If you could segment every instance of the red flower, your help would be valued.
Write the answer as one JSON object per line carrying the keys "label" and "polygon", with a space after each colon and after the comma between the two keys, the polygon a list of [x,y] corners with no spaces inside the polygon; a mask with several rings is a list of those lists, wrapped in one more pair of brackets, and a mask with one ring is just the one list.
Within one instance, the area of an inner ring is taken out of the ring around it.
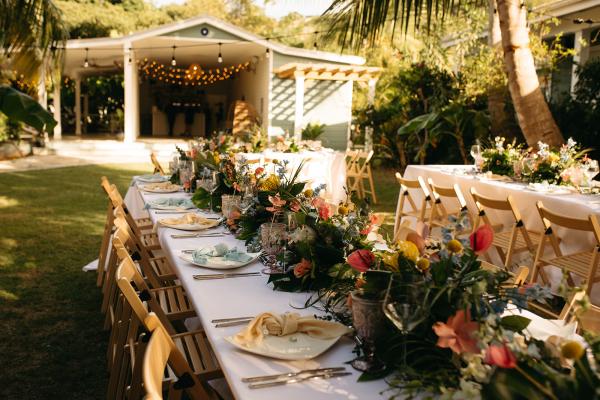
{"label": "red flower", "polygon": [[515,368],[517,365],[517,361],[515,356],[512,352],[505,344],[500,345],[492,345],[488,347],[486,352],[485,361],[487,364],[494,365],[498,366],[502,368]]}
{"label": "red flower", "polygon": [[473,335],[479,328],[479,324],[471,320],[470,311],[458,310],[454,316],[449,317],[446,323],[440,322],[436,322],[432,327],[438,338],[437,347],[449,348],[455,353],[460,354],[465,352],[470,353],[479,353],[479,348],[477,345],[477,340]]}
{"label": "red flower", "polygon": [[293,271],[293,272],[296,277],[296,278],[300,278],[308,273],[312,270],[312,262],[303,258],[299,263],[294,266]]}
{"label": "red flower", "polygon": [[347,262],[352,268],[360,272],[366,272],[373,264],[375,260],[375,256],[371,251],[364,249],[359,249],[350,254],[347,258]]}
{"label": "red flower", "polygon": [[262,167],[258,167],[255,171],[255,176],[259,176],[260,175],[264,172],[264,168]]}
{"label": "red flower", "polygon": [[360,231],[360,234],[364,235],[368,235],[376,226],[380,224],[380,220],[379,216],[375,214],[371,214],[369,217],[369,224],[367,227]]}
{"label": "red flower", "polygon": [[311,204],[317,209],[319,216],[322,220],[327,220],[333,216],[333,211],[331,208],[323,198],[319,197],[315,197],[312,201]]}
{"label": "red flower", "polygon": [[482,254],[486,252],[492,244],[494,236],[494,232],[490,225],[486,224],[481,226],[474,232],[470,236],[470,245],[475,254]]}

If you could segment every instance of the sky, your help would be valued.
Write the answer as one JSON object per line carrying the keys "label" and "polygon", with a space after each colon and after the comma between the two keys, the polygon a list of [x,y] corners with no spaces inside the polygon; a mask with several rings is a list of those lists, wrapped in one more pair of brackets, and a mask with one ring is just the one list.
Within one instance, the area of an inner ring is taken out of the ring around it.
{"label": "sky", "polygon": [[[331,4],[332,0],[268,0],[268,3],[265,9],[266,14],[273,18],[280,18],[292,12],[297,12],[306,16],[313,16],[322,14],[327,8]],[[156,6],[160,6],[170,4],[183,4],[186,0],[151,0]],[[265,0],[254,0],[256,4],[264,6]]]}

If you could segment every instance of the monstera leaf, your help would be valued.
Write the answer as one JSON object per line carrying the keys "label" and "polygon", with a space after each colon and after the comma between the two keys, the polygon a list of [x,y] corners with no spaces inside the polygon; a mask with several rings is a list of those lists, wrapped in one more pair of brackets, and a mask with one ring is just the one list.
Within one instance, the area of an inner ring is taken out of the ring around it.
{"label": "monstera leaf", "polygon": [[7,85],[0,85],[0,112],[4,113],[10,120],[21,122],[31,126],[40,132],[44,130],[51,133],[57,124],[52,115],[35,100],[31,97]]}

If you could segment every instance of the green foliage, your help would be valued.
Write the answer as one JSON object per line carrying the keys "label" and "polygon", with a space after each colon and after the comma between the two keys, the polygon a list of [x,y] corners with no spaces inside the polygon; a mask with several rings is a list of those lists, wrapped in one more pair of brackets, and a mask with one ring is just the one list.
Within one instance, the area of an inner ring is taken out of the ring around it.
{"label": "green foliage", "polygon": [[25,123],[35,128],[40,132],[46,130],[49,134],[53,130],[57,123],[49,112],[42,107],[38,102],[29,96],[7,85],[0,85],[0,111],[4,114],[12,121]]}
{"label": "green foliage", "polygon": [[313,123],[311,122],[312,123],[308,123],[302,131],[302,139],[305,140],[317,140],[324,132],[325,125],[317,122]]}

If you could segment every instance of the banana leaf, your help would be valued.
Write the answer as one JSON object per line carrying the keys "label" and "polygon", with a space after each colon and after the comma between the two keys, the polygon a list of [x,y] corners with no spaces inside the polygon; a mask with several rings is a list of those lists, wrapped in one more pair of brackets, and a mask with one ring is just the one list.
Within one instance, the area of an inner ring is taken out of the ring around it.
{"label": "banana leaf", "polygon": [[0,112],[4,113],[10,120],[24,123],[31,126],[40,132],[45,130],[50,134],[57,124],[52,115],[35,100],[31,97],[7,85],[0,85]]}

